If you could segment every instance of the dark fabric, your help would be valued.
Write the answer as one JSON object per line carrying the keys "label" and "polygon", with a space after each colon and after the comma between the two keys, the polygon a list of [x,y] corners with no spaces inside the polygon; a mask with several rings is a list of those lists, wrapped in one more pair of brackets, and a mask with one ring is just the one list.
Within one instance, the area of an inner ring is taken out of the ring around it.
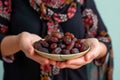
{"label": "dark fabric", "polygon": [[[45,36],[47,28],[45,22],[40,20],[39,17],[39,16],[29,5],[28,1],[22,0],[13,0],[12,3],[12,9],[13,9],[11,17],[11,25],[9,29],[9,33],[15,35],[20,33],[21,32],[26,31],[28,32],[37,34],[43,37]],[[4,67],[5,71],[4,76],[4,80],[39,80],[40,76],[39,77],[40,72],[39,68],[39,64],[25,57],[25,55],[21,52],[20,52],[15,55],[15,62],[10,64],[11,63],[4,63]],[[67,32],[68,31],[72,33],[78,38],[83,38],[85,33],[84,32],[84,28],[82,23],[80,5],[79,3],[78,7],[79,9],[73,19],[72,19],[67,22],[60,24],[63,31],[63,32]],[[68,69],[61,70],[61,72],[60,74],[53,77],[53,80],[64,80],[62,79],[69,80],[87,80],[86,74],[87,76],[86,66],[83,66],[82,68],[74,70]],[[12,75],[11,73],[12,71]],[[83,73],[84,71],[84,75]],[[82,27],[79,27],[80,26]]]}
{"label": "dark fabric", "polygon": [[9,21],[6,19],[0,16],[0,23],[7,26],[9,25]]}
{"label": "dark fabric", "polygon": [[[36,34],[42,37],[44,37],[47,33],[47,28],[46,23],[44,20],[40,20],[39,18],[39,14],[30,6],[29,1],[30,0],[12,0],[12,10],[10,24],[8,34],[11,35],[16,35],[24,31],[25,31]],[[40,80],[40,71],[39,69],[40,65],[33,61],[25,57],[24,53],[21,51],[15,54],[15,61],[12,63],[10,63],[4,62],[4,80]],[[94,0],[85,0],[85,3],[82,7],[80,3],[77,4],[77,12],[74,17],[66,22],[60,24],[61,31],[66,32],[68,31],[74,34],[77,38],[81,38],[81,39],[85,37],[85,31],[82,20],[81,12],[87,7],[92,8],[92,9],[98,16],[99,22],[98,33],[102,31],[103,30],[107,31],[104,24],[103,24],[102,20],[99,15],[97,11],[96,7],[94,3]],[[94,64],[93,64],[94,66],[88,70],[87,71],[87,66],[84,66],[80,68],[75,70],[69,69],[63,69],[61,70],[59,75],[56,75],[51,78],[54,80],[94,80],[92,79],[95,77],[90,75],[92,75],[95,74],[92,72],[97,71],[94,73],[98,73],[98,74],[95,75],[99,75],[100,71],[100,70],[94,68],[98,67]],[[63,12],[67,10],[66,9],[67,5],[66,7],[60,10],[59,10],[61,13],[65,13]],[[0,40],[2,40],[5,36],[4,37],[1,33],[0,35]],[[97,78],[99,77],[100,80],[104,80],[103,79],[98,76],[94,79],[95,80],[99,79]],[[107,43],[106,45],[109,49],[110,44],[111,43]],[[5,20],[7,19],[3,19],[2,21],[5,25],[5,23],[9,22],[7,21],[4,22],[3,20]],[[103,67],[99,67],[100,68],[98,69],[103,69],[104,66]],[[103,74],[101,75],[104,75],[105,71],[103,70]],[[105,80],[108,80],[106,77],[105,75]],[[89,77],[89,78],[86,76],[91,76]],[[91,64],[87,64],[90,65],[91,67]],[[57,11],[58,11],[58,10],[54,10]],[[110,69],[109,71],[111,71]],[[108,75],[107,73],[106,75]],[[108,79],[110,80],[112,79]],[[91,72],[88,72],[89,71]]]}
{"label": "dark fabric", "polygon": [[[9,34],[13,35],[13,34],[15,35],[21,33],[19,32],[27,31],[31,33],[34,33],[39,35],[43,34],[42,28],[41,27],[42,23],[39,19],[39,17],[35,11],[30,7],[28,1],[26,0],[12,0],[12,8],[13,12],[12,10],[11,21],[10,19],[11,26],[9,28]],[[15,61],[12,63],[11,64],[9,63],[4,62],[4,80],[39,80],[40,76],[39,64],[38,64],[35,62],[25,57],[24,53],[22,52],[18,52],[20,53],[16,53],[15,57]],[[11,73],[12,71],[12,75]]]}
{"label": "dark fabric", "polygon": [[[97,29],[98,32],[97,33],[100,33],[102,31],[106,31],[107,33],[107,29],[99,13],[98,14],[97,6],[95,4],[94,0],[84,0],[86,1],[84,5],[85,8],[89,8],[93,9],[95,14],[97,14],[98,20],[99,18],[98,23],[98,31]],[[110,41],[109,43],[107,42],[108,43],[101,41],[102,42],[106,45],[108,52],[110,50],[112,46]],[[96,35],[98,36],[100,34]],[[87,5],[88,4],[90,5]]]}

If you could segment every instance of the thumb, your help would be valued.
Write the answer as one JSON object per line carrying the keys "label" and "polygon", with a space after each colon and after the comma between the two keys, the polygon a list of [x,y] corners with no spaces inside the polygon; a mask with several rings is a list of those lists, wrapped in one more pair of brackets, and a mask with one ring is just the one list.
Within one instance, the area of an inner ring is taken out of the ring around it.
{"label": "thumb", "polygon": [[30,45],[27,49],[27,50],[30,55],[34,55],[34,50],[33,46]]}

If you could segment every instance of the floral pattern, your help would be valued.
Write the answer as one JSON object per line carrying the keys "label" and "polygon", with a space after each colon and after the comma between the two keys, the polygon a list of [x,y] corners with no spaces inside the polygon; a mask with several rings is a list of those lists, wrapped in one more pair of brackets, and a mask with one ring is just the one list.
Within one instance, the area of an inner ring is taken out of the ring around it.
{"label": "floral pattern", "polygon": [[[113,70],[113,52],[112,47],[113,46],[109,45],[109,49],[107,45],[108,50],[108,54],[100,59],[92,61],[94,62],[89,64],[91,65],[88,65],[88,75],[89,73],[88,78],[91,80],[98,80],[96,79],[103,80],[112,80]],[[107,43],[111,44],[111,40],[109,35],[108,34],[105,30],[103,30],[98,33],[97,34],[98,26],[98,20],[99,20],[96,14],[95,15],[92,9],[88,9],[88,8],[84,10],[83,13],[83,20],[84,26],[86,30],[86,38],[90,38],[94,37],[98,38],[98,40],[106,44]],[[105,75],[105,73],[107,77],[106,79],[104,75]],[[92,75],[95,74],[97,75]]]}
{"label": "floral pattern", "polygon": [[[10,14],[12,10],[11,7],[11,1],[9,0],[0,0],[0,17],[5,18],[5,20],[9,20],[10,18]],[[8,30],[7,24],[4,25],[3,23],[0,23],[0,33],[6,34]]]}
{"label": "floral pattern", "polygon": [[12,9],[11,8],[11,1],[9,0],[0,0],[0,16],[5,18],[10,19],[10,13]]}
{"label": "floral pattern", "polygon": [[4,25],[0,24],[0,33],[4,33],[3,34],[7,33],[8,29],[8,27]]}

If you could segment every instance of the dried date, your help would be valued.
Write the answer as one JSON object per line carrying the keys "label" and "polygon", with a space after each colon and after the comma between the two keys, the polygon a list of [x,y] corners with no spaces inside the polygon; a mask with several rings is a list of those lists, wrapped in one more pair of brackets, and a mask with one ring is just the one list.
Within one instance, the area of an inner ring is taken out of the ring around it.
{"label": "dried date", "polygon": [[55,48],[52,52],[54,54],[60,54],[62,50],[60,47]]}
{"label": "dried date", "polygon": [[49,47],[49,46],[48,42],[44,40],[40,40],[39,42],[41,43],[43,47]]}
{"label": "dried date", "polygon": [[34,48],[40,51],[48,53],[57,54],[73,54],[81,52],[87,49],[86,45],[82,42],[81,43],[81,39],[77,39],[72,33],[68,32],[67,32],[64,34],[63,34],[59,32],[55,32],[51,33],[51,35],[46,35],[44,39],[46,40],[40,40],[34,43]]}
{"label": "dried date", "polygon": [[71,49],[71,54],[79,53],[80,52],[78,48],[75,48]]}
{"label": "dried date", "polygon": [[72,40],[69,36],[64,36],[63,39],[64,43],[68,45],[69,44],[73,41]]}
{"label": "dried date", "polygon": [[50,47],[51,49],[55,49],[57,47],[57,43],[52,43]]}
{"label": "dried date", "polygon": [[70,54],[70,50],[64,49],[62,50],[62,54]]}
{"label": "dried date", "polygon": [[63,33],[59,32],[54,32],[50,35],[59,39],[61,39],[63,37]]}

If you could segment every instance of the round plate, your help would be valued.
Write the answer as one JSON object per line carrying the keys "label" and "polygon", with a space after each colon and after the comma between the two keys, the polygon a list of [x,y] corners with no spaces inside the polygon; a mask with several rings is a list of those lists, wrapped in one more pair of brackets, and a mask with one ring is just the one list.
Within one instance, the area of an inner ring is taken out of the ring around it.
{"label": "round plate", "polygon": [[42,52],[36,49],[35,50],[39,55],[44,57],[50,59],[57,61],[63,61],[73,59],[78,58],[84,55],[90,50],[90,47],[87,43],[85,44],[87,48],[85,51],[79,53],[71,54],[63,55],[65,54],[55,54]]}

